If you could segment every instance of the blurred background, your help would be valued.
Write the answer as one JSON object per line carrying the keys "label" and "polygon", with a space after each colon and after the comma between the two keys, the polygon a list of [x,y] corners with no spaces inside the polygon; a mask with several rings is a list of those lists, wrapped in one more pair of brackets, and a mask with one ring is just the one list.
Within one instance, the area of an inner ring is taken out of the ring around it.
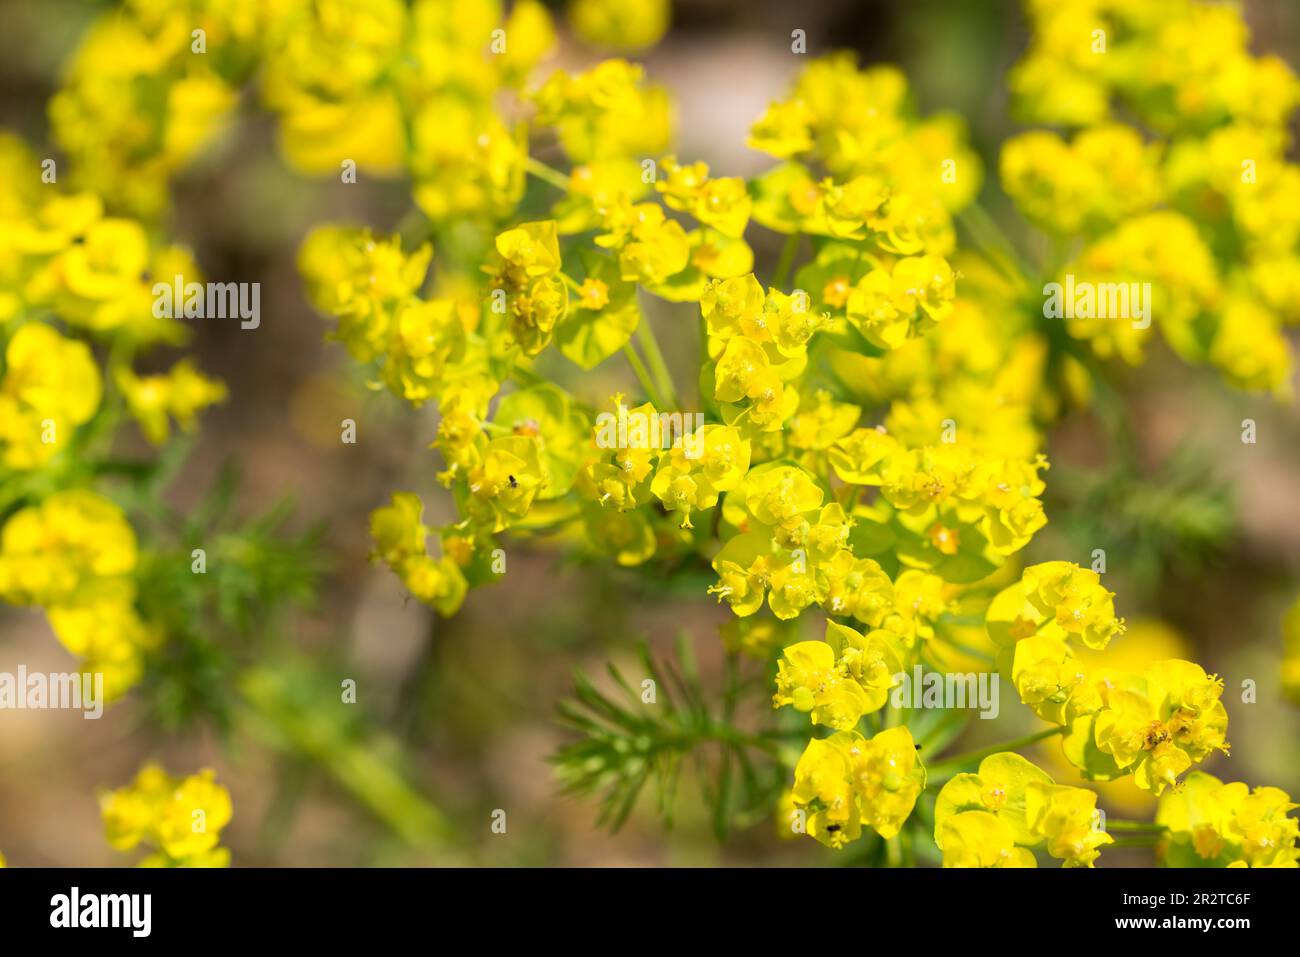
{"label": "blurred background", "polygon": [[[436,481],[435,411],[411,409],[386,392],[372,392],[305,299],[294,264],[298,243],[314,224],[339,219],[393,230],[411,206],[405,184],[367,181],[346,189],[292,175],[276,155],[271,121],[249,103],[242,121],[177,182],[171,231],[194,249],[208,275],[261,282],[263,323],[254,335],[200,325],[191,349],[203,369],[229,383],[230,401],[207,414],[197,443],[171,492],[178,510],[197,502],[228,463],[240,473],[234,510],[252,516],[289,497],[297,529],[325,522],[321,551],[330,563],[317,606],[284,622],[283,641],[353,679],[385,745],[404,750],[410,778],[460,832],[443,847],[414,849],[312,762],[240,733],[224,743],[202,726],[164,732],[131,697],[94,723],[68,712],[7,712],[0,723],[0,846],[12,866],[123,864],[104,842],[96,794],[126,783],[149,758],[182,775],[210,765],[232,793],[236,814],[222,839],[241,866],[467,863],[554,865],[827,863],[836,856],[812,841],[780,842],[768,820],[717,842],[686,790],[671,833],[646,806],[615,836],[596,828],[592,804],[560,795],[547,756],[570,737],[554,718],[576,666],[594,674],[612,659],[635,673],[634,641],[665,649],[684,631],[709,682],[723,658],[717,628],[731,616],[699,589],[668,602],[636,575],[599,563],[579,565],[557,552],[512,550],[506,583],[473,591],[460,615],[446,622],[406,596],[394,574],[369,564],[368,513],[400,488],[422,494],[434,525],[450,516],[448,499]],[[1186,656],[1224,677],[1234,755],[1205,767],[1222,778],[1300,791],[1300,711],[1280,695],[1281,617],[1300,594],[1300,412],[1226,389],[1213,372],[1189,368],[1159,350],[1121,384],[1140,461],[1122,469],[1092,416],[1068,417],[1049,437],[1049,525],[1024,554],[1025,562],[1062,558],[1088,564],[1094,543],[1105,542],[1115,571],[1106,579],[1132,629],[1114,651],[1143,658]],[[948,110],[964,115],[986,168],[983,204],[1024,249],[1036,241],[1011,213],[993,175],[999,143],[1012,131],[1003,78],[1026,40],[1018,3],[989,0],[802,0],[679,0],[669,35],[644,58],[649,74],[677,95],[680,157],[709,161],[716,175],[754,175],[772,160],[743,146],[749,123],[783,92],[803,60],[788,53],[792,29],[806,29],[810,56],[838,48],[903,67],[921,112]],[[42,149],[49,141],[44,105],[58,84],[60,66],[89,22],[109,5],[71,0],[0,0],[0,122]],[[70,662],[38,613],[0,609],[0,670],[61,670]],[[1300,6],[1288,0],[1252,0],[1243,5],[1258,47],[1300,65]],[[634,384],[619,362],[568,384],[592,401]],[[1147,818],[1152,802],[1130,787],[1103,788],[1101,806],[1117,817]],[[694,336],[660,335],[681,383],[693,381]],[[581,67],[599,57],[564,33],[549,66]],[[770,270],[781,237],[758,231],[755,251]],[[662,303],[651,319],[662,330],[694,311]],[[1240,421],[1258,422],[1259,444],[1241,445]],[[339,422],[358,422],[358,444],[340,444]],[[1104,861],[1142,863],[1150,854],[1114,850]],[[492,810],[508,811],[508,834],[490,833]],[[1258,684],[1256,703],[1242,703],[1242,681]],[[1020,707],[1004,688],[1004,715]]]}

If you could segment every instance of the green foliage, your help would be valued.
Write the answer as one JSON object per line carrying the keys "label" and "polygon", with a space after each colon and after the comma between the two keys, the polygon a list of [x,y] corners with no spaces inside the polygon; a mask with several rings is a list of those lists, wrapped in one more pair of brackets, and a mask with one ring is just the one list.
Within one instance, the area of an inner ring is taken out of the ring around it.
{"label": "green foliage", "polygon": [[[778,732],[745,733],[733,722],[740,699],[754,689],[766,696],[765,681],[743,681],[735,655],[727,658],[726,685],[718,714],[708,704],[718,696],[703,688],[686,636],[679,635],[676,660],[656,661],[643,641],[637,645],[638,658],[645,677],[653,686],[632,682],[612,663],[607,670],[619,693],[606,695],[581,671],[575,675],[573,697],[557,707],[563,723],[582,736],[552,756],[564,792],[599,799],[598,825],[617,831],[627,820],[646,785],[654,786],[656,810],[666,826],[673,826],[682,769],[689,765],[697,778],[700,800],[708,810],[714,834],[721,840],[733,829],[746,826],[767,814],[783,784],[787,769],[777,742]],[[654,702],[645,701],[652,687]]]}
{"label": "green foliage", "polygon": [[1124,557],[1125,574],[1139,587],[1152,587],[1170,570],[1190,574],[1219,558],[1234,531],[1235,507],[1230,486],[1214,474],[1213,464],[1204,452],[1191,445],[1182,445],[1154,474],[1144,475],[1135,463],[1125,459],[1100,472],[1063,473],[1054,487],[1063,500],[1062,524],[1085,555],[1096,547]]}
{"label": "green foliage", "polygon": [[[162,524],[141,559],[139,603],[147,619],[159,625],[167,638],[152,655],[144,692],[152,713],[166,727],[173,728],[208,718],[228,730],[234,698],[234,676],[243,665],[275,645],[285,625],[284,618],[289,609],[311,607],[327,564],[320,544],[323,526],[317,524],[300,533],[287,528],[292,509],[286,501],[251,519],[239,519],[232,508],[238,484],[237,471],[228,467],[186,518],[161,514]],[[197,571],[195,549],[202,549],[203,572]]]}

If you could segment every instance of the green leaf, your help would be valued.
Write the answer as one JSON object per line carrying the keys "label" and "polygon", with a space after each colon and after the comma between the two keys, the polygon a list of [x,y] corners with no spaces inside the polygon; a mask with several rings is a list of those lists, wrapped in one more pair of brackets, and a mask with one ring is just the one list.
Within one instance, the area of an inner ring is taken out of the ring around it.
{"label": "green leaf", "polygon": [[585,307],[579,298],[573,297],[567,316],[556,329],[556,342],[562,354],[585,370],[589,370],[623,348],[635,331],[641,319],[641,312],[636,296],[636,284],[622,279],[617,260],[585,249],[579,255],[586,277],[604,284],[608,294],[608,302],[603,308],[595,310]]}

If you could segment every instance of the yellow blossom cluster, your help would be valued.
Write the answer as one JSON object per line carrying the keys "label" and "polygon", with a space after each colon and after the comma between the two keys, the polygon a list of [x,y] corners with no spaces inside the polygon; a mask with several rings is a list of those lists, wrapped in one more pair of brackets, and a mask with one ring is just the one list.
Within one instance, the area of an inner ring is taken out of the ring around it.
{"label": "yellow blossom cluster", "polygon": [[108,842],[114,850],[126,852],[143,845],[151,851],[138,865],[142,867],[225,867],[229,865],[230,851],[220,845],[221,830],[230,822],[233,810],[229,791],[215,781],[215,773],[209,769],[184,778],[172,778],[159,765],[147,764],[130,784],[102,795],[100,801],[102,817]]}
{"label": "yellow blossom cluster", "polygon": [[[838,54],[813,59],[752,125],[747,144],[775,162],[751,179],[675,152],[673,100],[642,65],[622,59],[543,67],[557,36],[548,11],[534,0],[268,2],[131,0],[91,30],[49,112],[79,192],[48,199],[20,175],[1,197],[0,273],[0,324],[10,323],[0,395],[0,447],[7,469],[34,469],[54,459],[39,430],[73,435],[93,420],[102,389],[114,387],[154,442],[224,393],[185,361],[155,376],[120,367],[101,377],[84,344],[44,324],[31,310],[50,308],[74,331],[172,342],[177,325],[150,317],[147,278],[194,270],[144,228],[165,210],[168,180],[217,139],[246,83],[276,119],[282,158],[303,175],[406,177],[418,213],[390,236],[347,225],[320,225],[302,243],[298,265],[313,304],[336,323],[332,334],[381,387],[414,406],[437,406],[436,448],[455,512],[442,527],[428,527],[420,497],[400,491],[370,516],[374,551],[414,597],[451,616],[473,588],[499,580],[502,537],[570,543],[623,565],[712,568],[711,592],[734,613],[723,640],[775,666],[774,706],[831,732],[811,738],[794,768],[791,801],[805,832],[836,848],[870,830],[888,842],[906,826],[928,780],[911,729],[884,712],[899,673],[991,648],[991,658],[1086,780],[1131,779],[1161,797],[1171,861],[1187,839],[1202,861],[1295,862],[1286,795],[1211,788],[1192,766],[1227,748],[1221,680],[1191,662],[1169,659],[1129,671],[1082,663],[1078,650],[1102,652],[1125,631],[1098,573],[1061,561],[1020,568],[1019,554],[1046,524],[1043,429],[1090,394],[1099,359],[1142,360],[1155,327],[1184,360],[1214,364],[1235,386],[1284,394],[1291,361],[1281,329],[1300,318],[1300,173],[1284,157],[1300,84],[1281,60],[1251,55],[1239,13],[1201,0],[1030,0],[1031,43],[1009,84],[1026,117],[1067,131],[1028,131],[1003,146],[1000,182],[1027,220],[1054,236],[1053,253],[1037,273],[983,241],[980,164],[957,117],[917,115],[901,72]],[[1031,866],[1038,849],[1068,865],[1090,866],[1109,839],[1095,824],[1096,796],[1005,752],[947,779],[935,806],[934,838],[946,865]],[[10,600],[60,609],[65,576],[106,578],[128,596],[130,562],[84,565],[84,539],[60,530],[75,558],[29,557],[68,517],[45,502],[16,513],[12,564],[0,566],[0,588]],[[667,5],[575,0],[570,17],[578,36],[606,49],[640,50],[664,35]],[[680,391],[651,323],[656,298],[699,317],[699,375]],[[641,394],[599,405],[570,379],[618,357],[626,362]],[[753,245],[760,229],[785,242],[775,271],[760,280]],[[1038,281],[1069,290],[1059,316],[1038,300]],[[823,640],[806,640],[793,623],[806,613],[826,618]],[[1112,315],[1095,289],[1124,289],[1126,315]],[[0,142],[0,172],[32,162]],[[959,223],[980,248],[958,246]]]}
{"label": "yellow blossom cluster", "polygon": [[138,559],[136,536],[119,506],[90,490],[69,490],[53,494],[39,504],[23,507],[9,516],[0,529],[0,599],[11,604],[42,607],[55,634],[68,651],[82,659],[80,666],[85,672],[104,675],[105,696],[115,699],[141,678],[144,652],[155,645],[160,637],[156,630],[142,621],[135,610],[136,585],[133,575]]}
{"label": "yellow blossom cluster", "polygon": [[1220,699],[1224,683],[1194,663],[1177,659],[1154,662],[1140,673],[1083,665],[1073,648],[1080,646],[1100,651],[1124,632],[1124,622],[1115,616],[1112,594],[1101,585],[1097,573],[1063,561],[1027,567],[1020,581],[1001,592],[988,607],[987,629],[1022,701],[1041,718],[1063,726],[1065,756],[1090,780],[1109,780],[1131,774],[1139,787],[1159,794],[1175,784],[1182,773],[1217,750],[1226,752],[1227,713]]}
{"label": "yellow blossom cluster", "polygon": [[1225,784],[1209,774],[1194,771],[1188,777],[1183,788],[1162,796],[1156,815],[1156,823],[1167,829],[1158,852],[1167,866],[1296,867],[1300,852],[1297,841],[1300,836],[1300,824],[1288,814],[1297,807],[1285,792],[1275,787],[1252,788],[1239,782]]}
{"label": "yellow blossom cluster", "polygon": [[1051,857],[1061,860],[1064,866],[1092,867],[1102,848],[1115,840],[1099,826],[1095,793],[1083,788],[1056,784],[1049,775],[1015,752],[1000,752],[982,759],[976,773],[960,773],[946,782],[937,797],[934,812],[935,842],[942,851],[944,867],[1037,867],[1031,848],[1042,845]]}
{"label": "yellow blossom cluster", "polygon": [[1032,121],[1068,127],[1071,133],[1031,130],[1004,143],[1000,171],[1004,188],[1028,219],[1078,250],[1051,265],[1047,281],[1073,280],[1092,289],[1118,284],[1149,290],[1144,307],[1112,308],[1116,302],[1066,304],[1065,325],[1071,336],[1089,342],[1098,355],[1139,363],[1154,328],[1186,362],[1212,364],[1236,387],[1289,397],[1293,359],[1283,327],[1300,319],[1300,168],[1287,160],[1289,118],[1300,102],[1300,77],[1278,57],[1253,55],[1247,25],[1233,6],[1196,0],[1133,4],[1106,0],[1030,1],[1030,49],[1010,74],[1011,89],[1020,112]]}
{"label": "yellow blossom cluster", "polygon": [[[142,621],[136,609],[137,538],[121,508],[89,487],[90,469],[123,409],[155,445],[166,440],[173,421],[192,431],[201,412],[226,398],[225,385],[201,373],[190,359],[179,360],[168,373],[143,375],[134,370],[133,357],[155,346],[181,343],[189,332],[179,321],[154,311],[153,280],[199,275],[189,252],[157,240],[143,222],[111,214],[97,193],[64,191],[57,178],[42,180],[42,165],[24,142],[7,134],[0,135],[0,438],[0,478],[4,492],[0,521],[0,600],[43,609],[57,637],[88,672],[102,673],[107,696],[114,699],[142,678],[145,652],[162,639],[158,629]],[[102,365],[94,347],[107,346]]]}

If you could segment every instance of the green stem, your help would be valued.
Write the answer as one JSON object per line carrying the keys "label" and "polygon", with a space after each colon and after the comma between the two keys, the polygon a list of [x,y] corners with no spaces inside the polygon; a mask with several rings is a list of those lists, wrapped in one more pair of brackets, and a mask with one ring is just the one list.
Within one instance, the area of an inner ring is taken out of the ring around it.
{"label": "green stem", "polygon": [[785,289],[797,250],[801,234],[797,231],[788,236],[783,246],[773,280],[773,286],[781,291]]}
{"label": "green stem", "polygon": [[530,156],[525,163],[525,168],[528,173],[566,193],[569,192],[570,187],[568,177],[546,164]]}
{"label": "green stem", "polygon": [[1168,829],[1164,826],[1153,822],[1149,823],[1124,820],[1106,819],[1106,831],[1130,832],[1135,834],[1141,834],[1153,832],[1162,833]]}
{"label": "green stem", "polygon": [[1067,730],[1065,726],[1058,726],[1006,742],[999,743],[949,758],[932,766],[928,770],[931,775],[948,770],[956,771],[967,765],[977,762],[987,756],[1004,751],[1013,751],[1045,739],[1062,734]]}
{"label": "green stem", "polygon": [[966,718],[960,710],[953,710],[943,717],[927,734],[923,735],[919,742],[923,751],[941,734],[954,724],[962,723]]}
{"label": "green stem", "polygon": [[516,364],[511,371],[511,375],[522,385],[526,387],[544,384],[547,380],[532,370]]}
{"label": "green stem", "polygon": [[885,844],[886,858],[887,866],[893,868],[902,867],[902,855],[900,842],[898,836],[896,835],[888,839]]}
{"label": "green stem", "polygon": [[664,408],[662,400],[643,361],[629,342],[623,346],[623,352],[634,372],[647,397],[656,408]]}
{"label": "green stem", "polygon": [[322,708],[305,688],[290,662],[255,667],[239,676],[240,697],[237,712],[241,725],[258,740],[307,764],[320,766],[357,802],[365,807],[410,845],[425,849],[440,849],[457,840],[460,833],[442,811],[427,799],[385,755],[391,742],[380,735],[360,736],[338,706]]}
{"label": "green stem", "polygon": [[671,408],[677,408],[679,403],[678,395],[672,375],[665,361],[657,339],[647,316],[642,315],[636,330],[637,339],[645,353],[650,368],[653,373],[660,392],[670,403]]}
{"label": "green stem", "polygon": [[1013,283],[1027,287],[1030,279],[1035,273],[1020,256],[1015,247],[979,203],[973,203],[959,214],[959,220],[965,227],[978,248]]}

